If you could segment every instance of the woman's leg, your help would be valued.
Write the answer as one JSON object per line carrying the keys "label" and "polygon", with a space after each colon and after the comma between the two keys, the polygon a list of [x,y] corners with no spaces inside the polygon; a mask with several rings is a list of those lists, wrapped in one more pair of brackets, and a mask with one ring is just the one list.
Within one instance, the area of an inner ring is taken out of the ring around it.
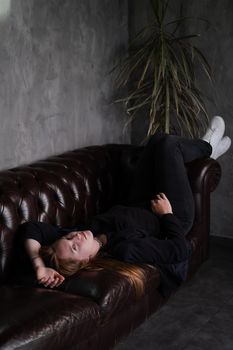
{"label": "woman's leg", "polygon": [[204,141],[199,139],[195,140],[186,139],[175,135],[157,134],[151,137],[142,154],[135,172],[135,175],[129,197],[130,203],[149,202],[152,197],[159,192],[164,192],[170,201],[175,215],[179,218],[186,234],[191,229],[194,217],[194,205],[193,196],[186,170],[185,163],[198,158],[209,157],[212,151],[211,145]]}
{"label": "woman's leg", "polygon": [[148,209],[150,208],[150,204],[148,208],[148,202],[156,193],[156,183],[155,178],[156,174],[155,169],[156,164],[155,157],[155,150],[159,148],[159,144],[165,136],[165,134],[157,133],[151,137],[144,149],[143,149],[135,168],[134,173],[129,191],[127,198],[127,205],[142,205]]}

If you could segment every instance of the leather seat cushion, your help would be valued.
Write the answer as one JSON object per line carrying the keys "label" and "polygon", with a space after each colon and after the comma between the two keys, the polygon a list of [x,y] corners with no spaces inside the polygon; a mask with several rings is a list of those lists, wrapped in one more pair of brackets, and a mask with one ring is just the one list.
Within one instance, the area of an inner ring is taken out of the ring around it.
{"label": "leather seat cushion", "polygon": [[0,345],[1,349],[8,349],[23,348],[33,349],[33,345],[36,340],[37,348],[44,349],[64,349],[68,349],[76,342],[84,340],[84,336],[95,332],[100,323],[100,317],[99,308],[97,304],[89,299],[55,290],[25,287],[0,287],[0,308],[1,312],[0,327]]}

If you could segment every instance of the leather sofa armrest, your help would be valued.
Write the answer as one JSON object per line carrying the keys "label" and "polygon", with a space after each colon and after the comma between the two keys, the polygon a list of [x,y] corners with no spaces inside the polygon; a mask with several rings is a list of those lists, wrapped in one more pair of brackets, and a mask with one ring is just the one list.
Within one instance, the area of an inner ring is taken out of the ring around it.
{"label": "leather sofa armrest", "polygon": [[187,169],[190,182],[193,193],[195,205],[195,217],[194,224],[201,224],[205,223],[209,228],[210,216],[210,193],[214,191],[218,184],[220,180],[221,176],[221,169],[220,165],[216,160],[209,158],[205,159],[199,159],[194,161],[187,164]]}
{"label": "leather sofa armrest", "polygon": [[220,180],[221,176],[221,168],[219,163],[215,160],[211,158],[208,158],[204,159],[200,159],[187,163],[187,169],[190,182],[193,192],[194,193],[202,193],[203,191],[204,186],[206,190],[206,191],[213,192],[217,186]]}
{"label": "leather sofa armrest", "polygon": [[195,216],[193,226],[190,232],[188,233],[187,238],[192,242],[195,247],[196,252],[193,258],[192,269],[196,270],[197,266],[208,258],[209,250],[210,219],[210,195],[216,188],[220,180],[221,176],[221,168],[219,163],[213,159],[210,158],[206,159],[199,159],[194,161],[187,164],[187,170],[190,182],[192,188],[195,205]]}

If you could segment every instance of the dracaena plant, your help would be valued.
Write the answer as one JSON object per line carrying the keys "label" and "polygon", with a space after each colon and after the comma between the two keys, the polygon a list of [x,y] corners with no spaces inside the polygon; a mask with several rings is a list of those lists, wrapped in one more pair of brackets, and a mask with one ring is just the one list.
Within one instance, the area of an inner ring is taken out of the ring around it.
{"label": "dracaena plant", "polygon": [[178,35],[183,24],[193,18],[180,15],[177,19],[166,21],[166,17],[169,1],[157,0],[153,0],[152,4],[154,19],[153,23],[147,26],[135,37],[130,46],[128,55],[121,64],[116,80],[119,90],[126,86],[126,95],[117,99],[117,102],[123,102],[125,106],[129,118],[127,123],[131,122],[140,112],[145,114],[148,119],[148,124],[147,137],[153,134],[158,130],[162,132],[169,133],[175,129],[180,134],[192,137],[199,136],[199,130],[206,126],[208,120],[208,116],[201,92],[197,85],[196,72],[202,70],[207,78],[211,79],[211,68],[202,52],[194,45],[193,40],[199,36],[198,34]]}

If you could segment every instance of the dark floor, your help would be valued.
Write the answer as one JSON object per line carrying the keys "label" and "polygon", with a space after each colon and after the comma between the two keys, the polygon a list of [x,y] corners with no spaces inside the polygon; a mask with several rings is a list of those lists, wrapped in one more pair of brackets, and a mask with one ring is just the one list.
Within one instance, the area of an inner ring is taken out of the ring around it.
{"label": "dark floor", "polygon": [[113,350],[133,350],[137,349],[144,350],[233,350],[233,240],[219,237],[211,237],[210,259],[204,263],[196,275],[177,292],[169,301],[169,302],[153,315],[130,335],[116,346]]}

